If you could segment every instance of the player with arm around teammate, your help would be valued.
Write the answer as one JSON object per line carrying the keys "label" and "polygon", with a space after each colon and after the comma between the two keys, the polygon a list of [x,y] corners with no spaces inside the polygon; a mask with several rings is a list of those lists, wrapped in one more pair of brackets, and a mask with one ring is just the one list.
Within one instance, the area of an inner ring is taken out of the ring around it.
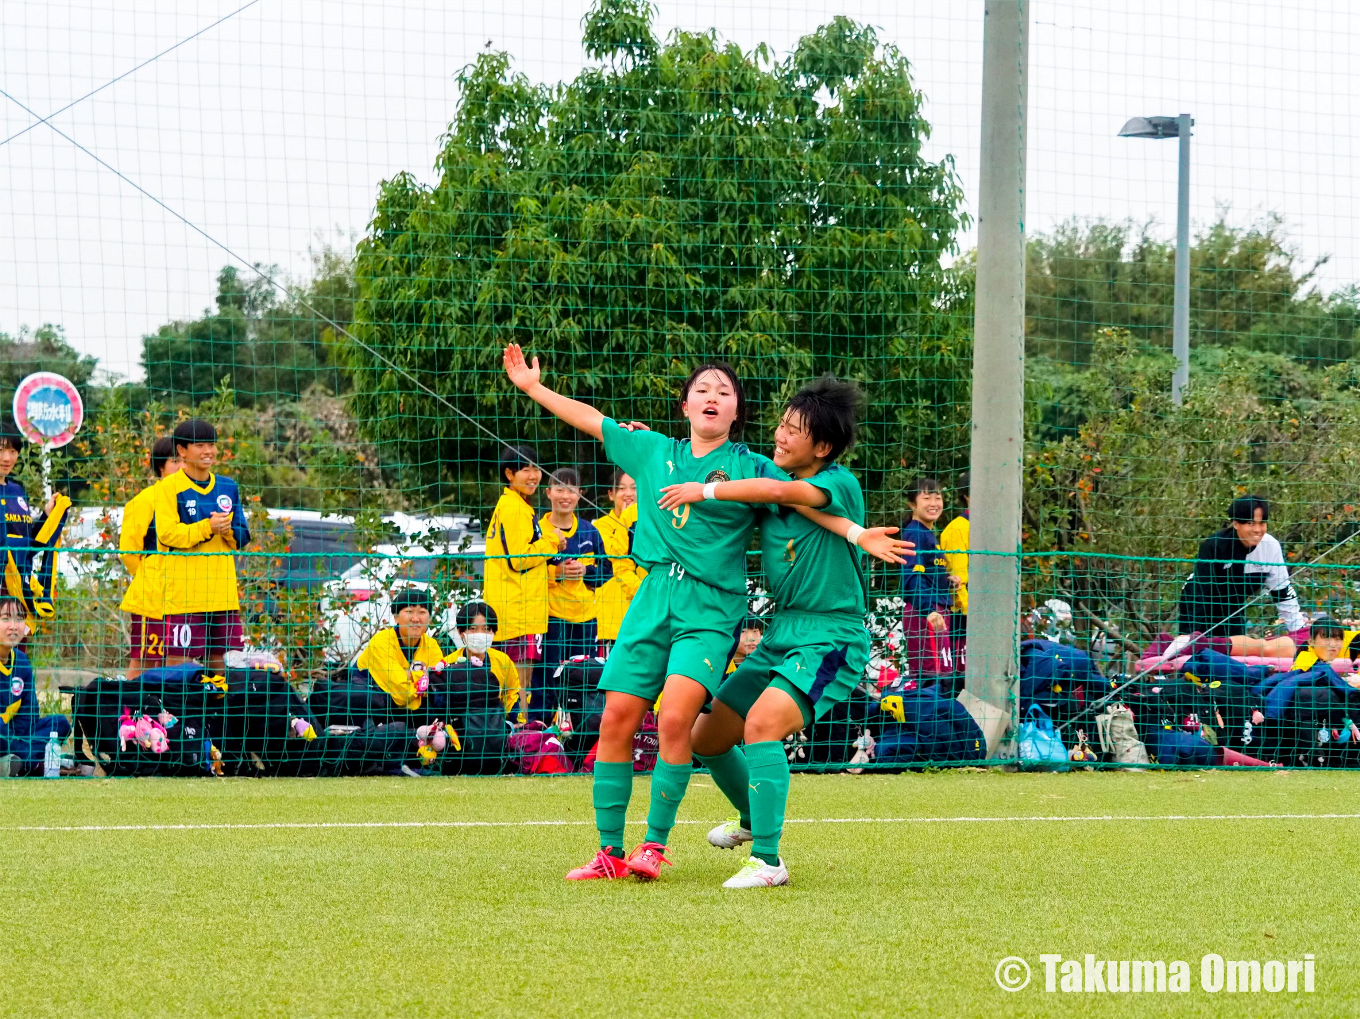
{"label": "player with arm around teammate", "polygon": [[[630,430],[588,406],[542,386],[537,358],[529,365],[517,344],[504,350],[504,366],[512,382],[540,405],[570,425],[601,440],[610,459],[637,482],[639,511],[633,551],[634,560],[649,571],[631,604],[599,683],[606,693],[592,791],[601,848],[590,863],[567,874],[569,879],[618,878],[631,873],[648,880],[658,876],[665,859],[665,845],[692,771],[691,729],[705,703],[720,685],[747,610],[745,555],[757,509],[744,503],[714,501],[702,506],[678,505],[671,512],[657,505],[664,485],[693,481],[699,488],[733,479],[767,479],[770,483],[768,502],[826,504],[822,490],[789,483],[774,463],[731,440],[744,421],[744,397],[734,370],[726,364],[699,365],[681,387],[680,412],[689,424],[689,437],[680,441],[646,430]],[[646,839],[625,858],[622,850],[625,817],[633,783],[633,737],[645,714],[664,690],[658,717],[659,758],[653,775]],[[882,557],[900,562],[891,550],[899,544],[881,533],[864,532],[865,544],[876,542]]]}
{"label": "player with arm around teammate", "polygon": [[[823,716],[834,704],[846,699],[867,669],[871,647],[864,625],[867,591],[861,550],[798,513],[776,505],[761,521],[762,563],[777,609],[761,642],[719,688],[709,714],[699,716],[693,731],[693,750],[740,813],[738,819],[713,829],[708,841],[723,849],[752,841],[751,858],[723,887],[754,888],[787,884],[790,875],[778,851],[791,773],[782,740]],[[823,495],[822,512],[863,525],[866,509],[858,479],[835,460],[851,445],[863,393],[852,383],[826,376],[803,388],[790,401],[775,432],[774,462],[806,488]],[[768,497],[760,482],[733,481],[712,487],[716,499],[762,501]],[[663,507],[704,497],[688,485],[666,489]]]}

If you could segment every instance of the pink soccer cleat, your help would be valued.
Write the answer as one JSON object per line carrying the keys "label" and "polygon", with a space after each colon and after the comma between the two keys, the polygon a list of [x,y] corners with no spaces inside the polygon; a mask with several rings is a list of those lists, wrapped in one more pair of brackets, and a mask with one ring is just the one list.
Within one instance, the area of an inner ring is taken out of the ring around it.
{"label": "pink soccer cleat", "polygon": [[655,842],[644,842],[636,847],[624,862],[628,870],[642,880],[655,880],[659,878],[661,865],[673,866],[665,855],[666,846]]}
{"label": "pink soccer cleat", "polygon": [[569,871],[566,876],[567,880],[615,879],[625,877],[631,872],[624,860],[609,854],[605,849],[600,849],[590,863]]}

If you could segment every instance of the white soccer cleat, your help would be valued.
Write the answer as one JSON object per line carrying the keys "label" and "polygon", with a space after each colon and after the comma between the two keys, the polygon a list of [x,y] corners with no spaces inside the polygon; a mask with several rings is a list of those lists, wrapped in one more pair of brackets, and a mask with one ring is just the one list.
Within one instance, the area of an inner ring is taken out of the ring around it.
{"label": "white soccer cleat", "polygon": [[733,849],[740,845],[751,842],[753,838],[751,831],[741,826],[739,819],[732,819],[712,829],[708,834],[707,838],[710,844],[717,848],[724,849]]}
{"label": "white soccer cleat", "polygon": [[761,888],[785,885],[790,882],[790,875],[781,857],[777,866],[772,866],[757,857],[751,857],[747,862],[735,875],[724,882],[723,887],[728,889]]}

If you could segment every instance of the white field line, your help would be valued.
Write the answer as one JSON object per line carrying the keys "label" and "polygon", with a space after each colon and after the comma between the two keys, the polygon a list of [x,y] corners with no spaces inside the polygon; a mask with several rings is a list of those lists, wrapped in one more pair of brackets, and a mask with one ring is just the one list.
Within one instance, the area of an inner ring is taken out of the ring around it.
{"label": "white field line", "polygon": [[[521,821],[390,821],[142,824],[120,825],[36,825],[0,826],[0,832],[108,832],[314,829],[491,828],[593,826],[593,822],[584,820],[525,820]],[[1327,813],[1313,814],[1281,813],[1277,814],[1060,815],[821,818],[786,818],[786,824],[966,824],[992,823],[1215,821],[1340,820],[1360,820],[1360,813]],[[711,825],[713,821],[679,820],[677,825]],[[626,822],[632,825],[646,824],[642,818]]]}

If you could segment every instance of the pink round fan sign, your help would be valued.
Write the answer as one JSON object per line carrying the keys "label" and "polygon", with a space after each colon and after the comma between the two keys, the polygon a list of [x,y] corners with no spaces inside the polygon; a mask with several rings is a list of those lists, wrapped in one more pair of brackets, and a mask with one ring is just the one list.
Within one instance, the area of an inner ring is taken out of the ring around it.
{"label": "pink round fan sign", "polygon": [[37,372],[25,377],[17,386],[13,400],[13,414],[16,425],[28,440],[48,448],[60,448],[71,441],[83,423],[83,402],[74,384],[63,376],[49,372]]}

